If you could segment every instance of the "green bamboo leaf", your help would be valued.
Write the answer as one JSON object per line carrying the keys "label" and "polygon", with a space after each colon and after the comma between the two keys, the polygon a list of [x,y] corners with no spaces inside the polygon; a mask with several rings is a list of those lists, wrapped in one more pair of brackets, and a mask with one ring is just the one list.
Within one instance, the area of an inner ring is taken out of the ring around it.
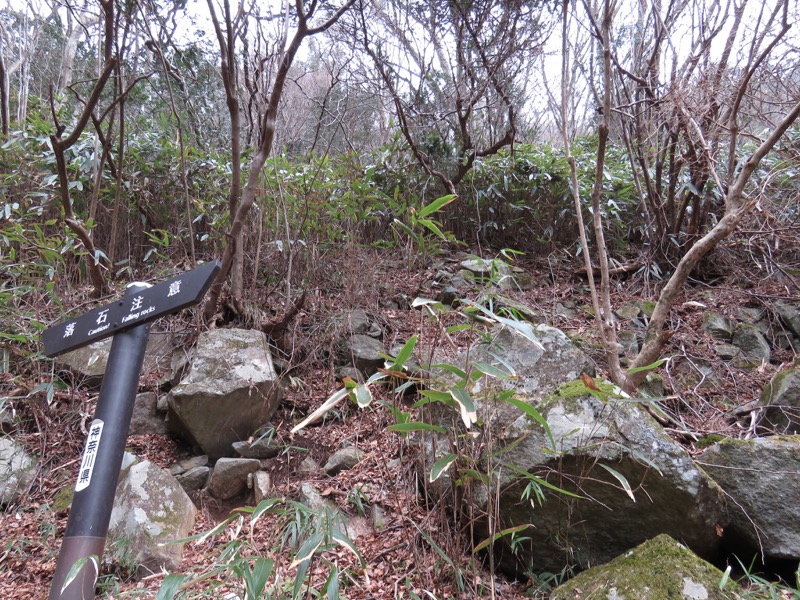
{"label": "green bamboo leaf", "polygon": [[670,359],[668,358],[662,358],[650,364],[645,366],[628,369],[626,372],[628,374],[634,374],[639,372],[648,371],[655,369],[662,365]]}
{"label": "green bamboo leaf", "polygon": [[562,488],[556,486],[539,477],[534,475],[523,469],[512,464],[506,464],[507,467],[521,475],[525,478],[541,486],[557,493],[565,495],[572,498],[583,499],[583,496],[570,492]]}
{"label": "green bamboo leaf", "polygon": [[472,365],[484,374],[495,378],[506,379],[514,378],[516,374],[511,373],[487,363],[480,362],[476,362]]}
{"label": "green bamboo leaf", "polygon": [[419,337],[415,335],[408,339],[401,349],[398,352],[396,357],[394,357],[392,367],[401,367],[410,359],[412,355]]}
{"label": "green bamboo leaf", "polygon": [[417,213],[417,218],[424,218],[438,211],[445,206],[455,200],[457,196],[453,194],[449,194],[441,197],[433,201],[429,204],[421,208]]}
{"label": "green bamboo leaf", "polygon": [[477,545],[473,550],[473,555],[484,549],[497,540],[507,535],[511,535],[525,530],[534,525],[529,524],[521,525],[505,529],[494,534]]}
{"label": "green bamboo leaf", "polygon": [[458,455],[454,454],[447,454],[435,462],[430,473],[429,480],[431,483],[435,481],[458,459]]}
{"label": "green bamboo leaf", "polygon": [[607,471],[618,480],[621,485],[626,493],[631,498],[633,502],[636,502],[632,489],[630,485],[625,476],[620,473],[612,468],[602,463],[598,463],[600,467],[604,468]]}
{"label": "green bamboo leaf", "polygon": [[301,547],[292,563],[291,562],[290,568],[295,568],[300,564],[311,559],[316,551],[322,543],[324,539],[324,532],[317,532],[306,540]]}
{"label": "green bamboo leaf", "polygon": [[91,563],[94,569],[94,581],[96,583],[99,572],[99,560],[97,555],[89,555],[91,556],[81,558],[75,561],[68,572],[61,589],[60,594],[63,594],[64,590],[75,580],[86,565],[87,561]]}
{"label": "green bamboo leaf", "polygon": [[435,222],[427,219],[419,219],[417,222],[443,240],[446,240],[446,236],[442,232],[436,224]]}
{"label": "green bamboo leaf", "polygon": [[406,423],[401,423],[390,425],[386,428],[395,432],[406,433],[418,431],[434,431],[440,433],[447,433],[447,429],[443,427],[421,422],[408,422]]}
{"label": "green bamboo leaf", "polygon": [[343,532],[338,530],[334,530],[331,535],[331,539],[337,544],[352,553],[362,566],[365,566],[365,561],[358,551],[355,545],[349,537]]}
{"label": "green bamboo leaf", "polygon": [[174,600],[177,596],[183,583],[188,579],[188,575],[170,574],[165,577],[160,586],[155,600]]}
{"label": "green bamboo leaf", "polygon": [[532,405],[515,397],[502,395],[500,398],[504,401],[514,406],[533,419],[542,426],[546,433],[550,442],[553,451],[557,451],[556,444],[548,423],[538,410]]}
{"label": "green bamboo leaf", "polygon": [[464,423],[466,428],[469,429],[471,425],[477,422],[477,414],[473,400],[467,390],[461,387],[454,387],[449,392],[458,405],[461,418]]}
{"label": "green bamboo leaf", "polygon": [[330,573],[323,590],[326,594],[328,600],[339,600],[340,597],[339,592],[339,573],[336,565],[333,565]]}
{"label": "green bamboo leaf", "polygon": [[361,408],[366,408],[372,402],[373,398],[370,389],[365,385],[358,385],[355,389],[355,394],[357,405]]}

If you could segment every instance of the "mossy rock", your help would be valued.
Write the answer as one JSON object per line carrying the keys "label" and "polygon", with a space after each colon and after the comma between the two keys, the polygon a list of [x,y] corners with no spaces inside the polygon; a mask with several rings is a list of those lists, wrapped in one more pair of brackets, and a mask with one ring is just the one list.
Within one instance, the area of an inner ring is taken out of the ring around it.
{"label": "mossy rock", "polygon": [[551,595],[550,600],[730,600],[740,598],[731,582],[725,590],[718,589],[724,573],[695,555],[668,535],[662,534],[644,543],[604,565],[587,570],[557,588]]}

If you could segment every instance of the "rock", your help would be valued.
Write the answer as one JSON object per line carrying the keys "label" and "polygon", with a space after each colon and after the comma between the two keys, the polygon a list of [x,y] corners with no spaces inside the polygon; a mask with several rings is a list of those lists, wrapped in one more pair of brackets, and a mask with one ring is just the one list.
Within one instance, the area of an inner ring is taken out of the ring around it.
{"label": "rock", "polygon": [[263,471],[258,471],[253,474],[253,482],[254,502],[256,506],[261,502],[269,497],[272,489],[270,473]]}
{"label": "rock", "polygon": [[741,350],[741,355],[733,358],[733,365],[739,368],[755,368],[769,361],[771,353],[769,344],[760,331],[757,326],[749,323],[739,323],[734,327],[732,344]]}
{"label": "rock", "polygon": [[234,451],[244,458],[266,459],[273,458],[281,452],[281,448],[272,444],[275,435],[275,431],[273,427],[270,427],[258,432],[258,437],[252,441],[233,442],[233,447]]}
{"label": "rock", "polygon": [[[505,539],[501,541],[502,550],[496,553],[504,569],[518,573],[537,571],[559,572],[564,566],[582,568],[603,563],[650,538],[665,532],[705,557],[715,557],[720,541],[715,528],[727,525],[724,496],[719,488],[638,404],[615,400],[611,384],[598,384],[606,401],[589,394],[583,383],[579,380],[564,385],[536,405],[548,423],[555,446],[541,426],[531,418],[517,412],[517,418],[506,417],[506,427],[494,427],[497,448],[517,444],[503,455],[503,461],[583,498],[569,497],[541,487],[543,502],[519,502],[529,485],[536,487],[536,481],[504,469],[497,485],[501,491],[496,508],[502,528],[530,523],[535,526],[525,531],[526,541],[512,552]],[[488,507],[488,492],[484,489],[475,493],[478,513]],[[482,540],[489,535],[482,520],[476,525]],[[631,486],[630,494],[623,490],[624,485]]]}
{"label": "rock", "polygon": [[641,309],[638,302],[629,302],[622,305],[615,311],[617,316],[622,320],[632,320],[638,318],[641,313]]}
{"label": "rock", "polygon": [[619,556],[607,564],[586,570],[553,591],[549,600],[667,600],[733,600],[740,597],[731,589],[720,590],[719,586],[724,574],[711,564],[700,559],[685,547],[666,535],[660,535]]}
{"label": "rock", "polygon": [[760,397],[759,404],[764,407],[764,414],[761,425],[777,433],[800,433],[800,368],[790,368],[777,373],[765,388]]}
{"label": "rock", "polygon": [[272,361],[266,338],[262,332],[250,330],[228,329],[203,332],[200,336],[191,369],[183,381],[170,392],[168,420],[169,427],[187,437],[213,459],[232,455],[232,442],[247,439],[252,432],[255,424],[268,422],[280,402],[282,391]]}
{"label": "rock", "polygon": [[35,474],[36,460],[26,452],[24,448],[11,439],[3,436],[0,440],[0,506],[10,504],[16,501],[21,495],[25,493]]}
{"label": "rock", "polygon": [[163,415],[158,413],[157,408],[158,398],[156,394],[152,392],[144,392],[136,396],[128,435],[153,434],[166,435],[168,431]]}
{"label": "rock", "polygon": [[563,302],[560,302],[555,305],[554,310],[555,314],[562,317],[566,319],[570,319],[574,318],[577,314],[577,312],[574,308],[574,303],[567,301]]}
{"label": "rock", "polygon": [[261,469],[260,461],[256,459],[234,458],[220,458],[216,463],[212,472],[209,484],[209,493],[214,497],[223,500],[228,500],[245,492],[247,488],[247,476]]}
{"label": "rock", "polygon": [[118,485],[108,533],[109,546],[115,547],[139,567],[139,575],[158,573],[163,568],[169,571],[177,569],[183,557],[184,543],[173,543],[189,536],[195,524],[196,508],[176,480],[166,471],[147,461],[142,461],[130,467],[125,478]]}
{"label": "rock", "polygon": [[[83,386],[93,389],[99,389],[105,370],[113,338],[107,338],[93,344],[75,350],[58,357],[56,361],[60,368],[70,373],[76,385]],[[142,370],[142,376],[158,372],[171,373],[171,363],[176,341],[175,335],[171,332],[150,331],[149,335]]]}
{"label": "rock", "polygon": [[785,302],[775,302],[775,307],[781,320],[796,338],[800,338],[800,309],[797,305],[789,304]]}
{"label": "rock", "polygon": [[174,476],[182,474],[198,466],[208,466],[208,455],[202,455],[200,456],[194,456],[183,460],[169,467],[169,472]]}
{"label": "rock", "polygon": [[385,361],[381,354],[385,352],[385,348],[382,342],[372,337],[365,335],[354,335],[339,341],[338,358],[339,364],[344,365],[351,365],[358,369],[362,374],[368,377],[376,372],[378,368],[382,367]]}
{"label": "rock", "polygon": [[516,289],[516,284],[512,269],[508,264],[501,260],[492,260],[474,257],[464,260],[460,263],[461,269],[471,273],[474,279],[486,284],[494,285],[502,289]]}
{"label": "rock", "polygon": [[[721,386],[724,378],[715,370],[716,366],[714,362],[699,358],[690,358],[682,356],[677,356],[671,362],[671,366],[670,373],[673,380],[672,385],[673,389],[684,388],[713,388]],[[734,349],[734,356],[738,351],[738,349]]]}
{"label": "rock", "polygon": [[708,311],[703,314],[703,330],[714,339],[723,342],[728,342],[732,341],[734,324],[730,319],[716,311]]}
{"label": "rock", "polygon": [[745,323],[756,324],[764,318],[767,312],[761,307],[738,307],[737,311],[739,320]]}
{"label": "rock", "polygon": [[168,395],[160,395],[157,400],[156,408],[157,412],[162,413],[167,413],[169,405],[168,404]]}
{"label": "rock", "polygon": [[307,455],[301,462],[298,466],[297,469],[298,474],[315,475],[319,473],[320,469],[319,465],[315,462],[313,458]]}
{"label": "rock", "polygon": [[726,439],[709,447],[698,461],[733,501],[729,503],[732,521],[730,527],[740,536],[749,542],[754,550],[762,549],[768,557],[786,559],[796,562],[800,559],[800,513],[797,502],[800,497],[800,436],[789,436],[760,438],[748,440]]}
{"label": "rock", "polygon": [[182,473],[176,476],[176,479],[186,492],[202,490],[207,484],[211,470],[208,466],[203,465],[193,467]]}
{"label": "rock", "polygon": [[299,501],[312,510],[318,510],[326,508],[333,510],[336,507],[331,503],[324,499],[315,486],[307,482],[305,482],[300,485],[299,496]]}
{"label": "rock", "polygon": [[343,470],[348,470],[356,466],[364,456],[364,452],[354,446],[350,446],[337,451],[331,456],[323,467],[323,471],[333,477]]}
{"label": "rock", "polygon": [[[492,294],[491,299],[494,304],[494,309],[496,313],[501,309],[506,309],[515,315],[519,318],[534,324],[538,324],[543,323],[544,317],[540,312],[525,304],[507,296],[499,294]],[[485,305],[488,299],[482,298],[478,302]]]}
{"label": "rock", "polygon": [[741,356],[742,353],[739,347],[729,343],[723,343],[712,346],[714,351],[722,360],[729,361]]}
{"label": "rock", "polygon": [[232,446],[236,453],[245,458],[266,459],[273,458],[280,453],[280,448],[275,446],[270,446],[265,440],[252,443],[246,441],[242,442],[234,442]]}
{"label": "rock", "polygon": [[335,327],[345,333],[342,337],[348,337],[352,335],[366,335],[372,337],[379,338],[381,334],[380,328],[370,318],[364,310],[360,309],[339,311],[332,319]]}
{"label": "rock", "polygon": [[634,331],[618,331],[617,338],[622,348],[623,354],[632,357],[639,353],[639,337]]}

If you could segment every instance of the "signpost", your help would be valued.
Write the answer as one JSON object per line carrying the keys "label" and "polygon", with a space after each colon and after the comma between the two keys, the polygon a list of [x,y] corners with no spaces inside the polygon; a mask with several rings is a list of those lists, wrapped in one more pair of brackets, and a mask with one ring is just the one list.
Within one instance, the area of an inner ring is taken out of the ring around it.
{"label": "signpost", "polygon": [[150,326],[153,320],[200,302],[221,267],[217,260],[155,285],[135,283],[129,285],[123,299],[47,329],[42,335],[46,355],[52,357],[114,335],[94,419],[90,426],[79,469],[71,510],[50,593],[49,600],[74,600],[94,598],[97,570],[105,543],[118,479]]}

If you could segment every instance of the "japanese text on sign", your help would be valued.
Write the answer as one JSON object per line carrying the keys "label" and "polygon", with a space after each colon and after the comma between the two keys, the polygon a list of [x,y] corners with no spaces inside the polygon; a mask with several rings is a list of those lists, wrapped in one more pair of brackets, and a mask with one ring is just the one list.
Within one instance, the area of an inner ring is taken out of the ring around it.
{"label": "japanese text on sign", "polygon": [[79,492],[89,487],[91,480],[97,453],[103,429],[104,424],[103,420],[95,419],[90,426],[86,444],[79,469],[77,482],[75,488],[75,492]]}

